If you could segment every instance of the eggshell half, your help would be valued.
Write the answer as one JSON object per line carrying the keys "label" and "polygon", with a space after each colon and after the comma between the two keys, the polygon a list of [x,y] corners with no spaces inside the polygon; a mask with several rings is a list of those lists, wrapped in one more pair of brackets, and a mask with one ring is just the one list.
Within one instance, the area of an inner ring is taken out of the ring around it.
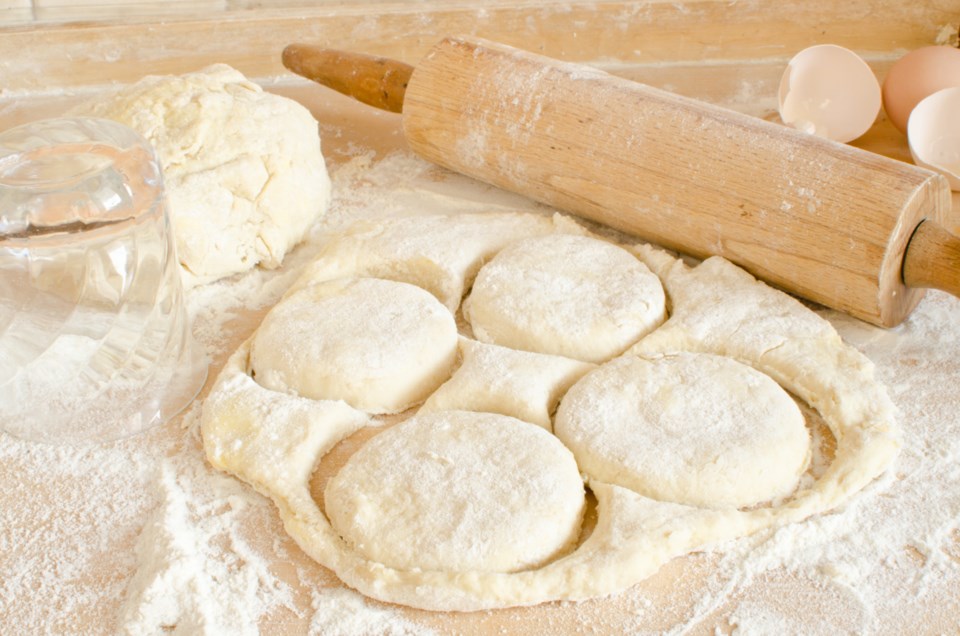
{"label": "eggshell half", "polygon": [[923,99],[913,110],[908,121],[907,132],[911,154],[918,165],[940,172],[947,178],[953,190],[960,191],[960,86],[941,90]]}
{"label": "eggshell half", "polygon": [[779,91],[779,112],[784,123],[813,134],[842,142],[852,141],[870,129],[880,111],[881,97],[880,85],[870,67],[855,53],[838,45],[827,44],[813,46],[801,51],[792,58],[782,76]]}

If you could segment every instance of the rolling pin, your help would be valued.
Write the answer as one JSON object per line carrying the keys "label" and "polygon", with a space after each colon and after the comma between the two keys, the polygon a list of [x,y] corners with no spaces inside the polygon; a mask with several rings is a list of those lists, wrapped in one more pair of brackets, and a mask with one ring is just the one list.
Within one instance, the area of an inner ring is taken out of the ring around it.
{"label": "rolling pin", "polygon": [[374,106],[401,113],[403,131],[410,148],[421,157],[455,171],[698,258],[719,254],[764,280],[794,294],[887,328],[899,324],[913,311],[927,287],[960,293],[960,240],[940,225],[950,213],[951,197],[947,180],[934,172],[783,126],[614,76],[587,66],[566,63],[480,39],[447,38],[434,47],[415,68],[392,60],[292,43],[283,52],[283,63],[290,70]]}

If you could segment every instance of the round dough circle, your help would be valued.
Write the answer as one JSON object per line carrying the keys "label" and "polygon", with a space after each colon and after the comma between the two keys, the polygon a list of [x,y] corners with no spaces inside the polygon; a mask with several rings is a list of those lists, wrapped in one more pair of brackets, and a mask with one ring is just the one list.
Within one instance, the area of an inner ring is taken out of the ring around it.
{"label": "round dough circle", "polygon": [[522,350],[559,355],[590,362],[602,362],[618,354],[662,323],[665,316],[665,296],[658,278],[638,259],[623,249],[600,240],[576,235],[555,234],[520,241],[498,253],[477,275],[471,295],[464,305],[464,313],[478,340]]}
{"label": "round dough circle", "polygon": [[682,353],[652,360],[630,356],[617,359],[584,376],[564,397],[556,415],[554,432],[574,453],[582,469],[593,479],[620,485],[655,499],[712,508],[745,507],[792,493],[810,458],[810,440],[802,413],[791,397],[769,377],[732,359],[715,355]]}
{"label": "round dough circle", "polygon": [[324,494],[327,515],[335,531],[368,558],[393,568],[465,572],[469,571],[510,572],[539,566],[571,547],[578,538],[585,504],[583,482],[572,453],[544,429],[508,416],[462,411],[440,411],[416,416],[375,436],[347,461],[343,468],[329,481]]}
{"label": "round dough circle", "polygon": [[406,283],[369,278],[347,278],[318,283],[295,292],[278,303],[264,319],[251,344],[250,367],[253,377],[264,387],[313,399],[343,400],[355,408],[376,414],[400,412],[422,401],[448,377],[456,360],[458,336],[454,316],[427,291]]}

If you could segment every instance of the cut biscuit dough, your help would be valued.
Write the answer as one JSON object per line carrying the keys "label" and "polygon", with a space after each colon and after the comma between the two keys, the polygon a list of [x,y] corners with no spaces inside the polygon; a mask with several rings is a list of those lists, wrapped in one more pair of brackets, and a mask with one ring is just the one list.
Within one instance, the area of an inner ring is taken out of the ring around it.
{"label": "cut biscuit dough", "polygon": [[464,303],[463,313],[478,340],[522,350],[564,356],[589,362],[602,362],[620,353],[663,322],[665,315],[665,296],[659,281],[642,262],[620,247],[592,237],[563,234],[557,234],[524,240],[507,247],[480,269],[470,295]]}
{"label": "cut biscuit dough", "polygon": [[555,418],[554,433],[574,453],[582,470],[592,479],[620,485],[654,499],[711,508],[746,507],[785,496],[794,491],[810,459],[810,436],[798,406],[786,392],[769,377],[730,358],[705,354],[679,353],[648,359],[627,355],[610,362],[584,377],[566,393]]}
{"label": "cut biscuit dough", "polygon": [[334,529],[367,558],[393,568],[459,572],[511,572],[539,566],[571,547],[579,536],[585,503],[583,482],[572,454],[557,438],[540,428],[504,415],[458,411],[441,411],[415,416],[383,432],[365,444],[328,483],[324,493],[327,514]]}
{"label": "cut biscuit dough", "polygon": [[460,337],[461,364],[450,379],[438,388],[421,406],[419,413],[441,410],[465,410],[509,415],[551,431],[551,417],[562,395],[579,379],[596,365],[562,357],[515,350]]}
{"label": "cut biscuit dough", "polygon": [[[535,564],[515,571],[498,570],[482,560],[452,564],[436,553],[430,567],[417,567],[416,556],[403,556],[399,537],[372,558],[368,544],[341,522],[342,537],[310,495],[310,476],[319,458],[338,440],[362,423],[362,415],[342,402],[318,401],[313,409],[305,398],[270,391],[249,379],[249,343],[232,356],[204,405],[201,424],[205,448],[211,463],[250,483],[274,499],[285,528],[307,554],[335,572],[344,583],[375,599],[431,610],[470,611],[564,600],[581,600],[616,593],[637,583],[674,557],[761,530],[795,522],[840,506],[890,467],[900,446],[900,432],[887,391],[875,378],[871,362],[841,340],[831,325],[794,299],[755,280],[752,276],[721,258],[711,258],[692,268],[666,252],[644,245],[629,249],[659,277],[671,302],[671,317],[622,355],[650,359],[688,354],[710,354],[736,360],[775,380],[784,389],[817,409],[838,443],[832,463],[808,485],[778,502],[762,503],[749,508],[699,506],[660,501],[587,474],[587,485],[597,501],[597,525],[570,550],[556,548],[563,540],[550,540],[556,554],[542,564],[529,546],[520,560]],[[404,219],[403,230],[428,245],[425,235],[448,223],[452,225],[438,236],[451,236],[476,227],[477,218],[443,217],[424,220],[423,225]],[[406,488],[418,488],[418,469],[411,462],[402,466]],[[499,442],[506,455],[539,445],[519,440]],[[377,493],[378,484],[361,475],[352,486],[359,493]],[[390,515],[420,517],[431,515],[429,507],[402,507]],[[510,509],[536,506],[538,497],[526,492]],[[482,479],[511,484],[516,475],[491,472]],[[367,232],[397,233],[398,223],[386,219],[379,230],[368,227]],[[464,486],[438,483],[429,495],[442,501],[445,488]],[[547,430],[519,423],[525,430],[547,435]],[[568,505],[578,505],[580,494],[567,494]],[[350,271],[341,261],[333,267],[343,276]],[[317,262],[309,271],[328,272],[327,266]],[[373,256],[356,261],[361,272],[365,266]],[[416,417],[444,417],[445,410]],[[301,288],[313,284],[307,275],[298,284]],[[455,280],[464,281],[463,260]],[[466,471],[466,466],[452,465],[451,471]],[[417,260],[411,251],[404,262]],[[328,254],[341,253],[334,244]],[[419,447],[406,439],[407,449]]]}
{"label": "cut biscuit dough", "polygon": [[343,278],[318,283],[301,289],[287,296],[268,313],[252,340],[250,360],[251,371],[257,382],[266,388],[314,399],[343,400],[358,409],[374,414],[397,413],[421,402],[448,377],[456,359],[458,335],[454,317],[433,296],[418,287],[404,283],[370,278]]}

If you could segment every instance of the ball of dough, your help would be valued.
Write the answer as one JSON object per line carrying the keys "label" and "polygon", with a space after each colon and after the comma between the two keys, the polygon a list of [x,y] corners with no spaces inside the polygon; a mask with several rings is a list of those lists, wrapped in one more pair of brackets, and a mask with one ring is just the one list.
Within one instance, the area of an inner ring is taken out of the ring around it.
{"label": "ball of dough", "polygon": [[291,99],[268,93],[229,66],[220,64],[180,76],[149,76],[105,99],[101,98],[73,110],[74,114],[109,118],[128,125],[145,137],[155,148],[164,176],[169,211],[185,286],[208,282],[260,265],[271,268],[279,266],[288,250],[301,241],[308,227],[329,206],[330,184],[321,149],[317,122],[306,108]]}
{"label": "ball of dough", "polygon": [[613,361],[590,373],[573,386],[561,402],[554,423],[555,434],[573,451],[582,469],[594,479],[627,487],[646,496],[660,500],[713,508],[745,507],[787,495],[794,490],[810,459],[810,439],[802,414],[793,399],[769,377],[733,359],[713,355],[684,353],[651,360],[628,356]]}
{"label": "ball of dough", "polygon": [[376,414],[400,412],[422,401],[449,376],[456,359],[458,336],[455,321],[451,313],[429,293],[410,284],[369,278],[328,280],[299,290],[277,304],[267,315],[253,337],[250,356],[251,374],[263,387],[315,399],[343,400],[355,408]]}
{"label": "ball of dough", "polygon": [[590,362],[602,362],[620,353],[663,322],[665,315],[665,296],[659,280],[643,263],[623,249],[600,240],[584,236],[558,234],[521,241],[503,250],[480,270],[463,310],[477,340],[521,350],[558,355]]}
{"label": "ball of dough", "polygon": [[401,570],[510,572],[538,566],[569,549],[578,539],[585,503],[583,483],[571,452],[544,429],[507,416],[463,411],[440,411],[416,416],[375,436],[347,461],[343,468],[329,481],[324,494],[327,515],[334,529],[367,558]]}

